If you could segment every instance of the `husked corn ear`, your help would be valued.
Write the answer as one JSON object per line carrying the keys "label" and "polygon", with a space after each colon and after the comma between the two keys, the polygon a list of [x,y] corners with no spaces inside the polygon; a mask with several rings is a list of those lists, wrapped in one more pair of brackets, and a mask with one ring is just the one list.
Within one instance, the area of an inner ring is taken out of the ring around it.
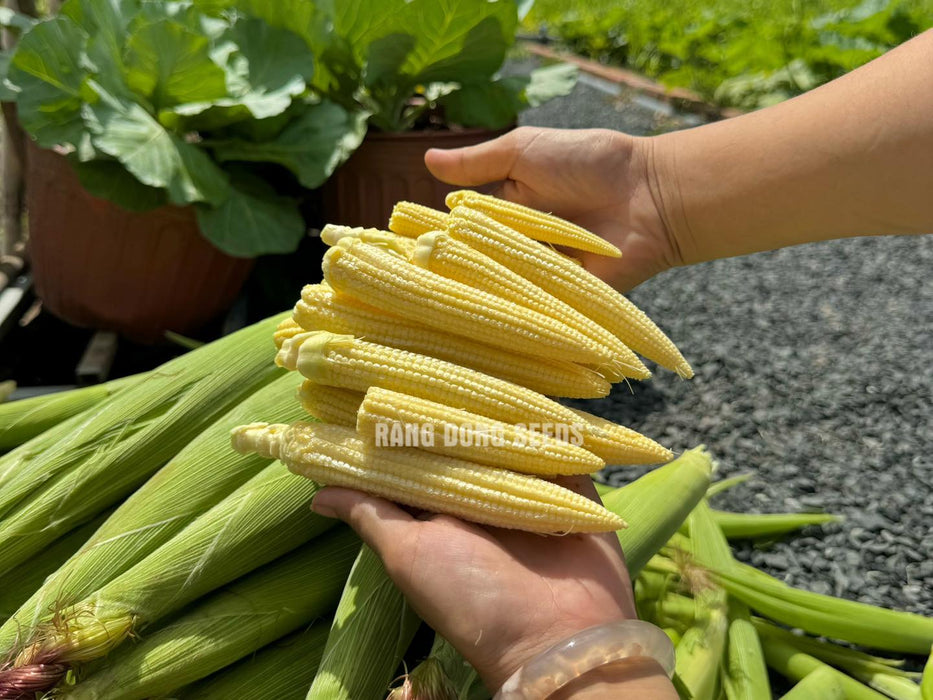
{"label": "husked corn ear", "polygon": [[669,462],[673,457],[673,453],[653,440],[633,430],[581,410],[570,409],[577,417],[577,421],[584,425],[584,437],[583,446],[606,461],[607,464],[652,464]]}
{"label": "husked corn ear", "polygon": [[433,231],[419,236],[409,258],[415,265],[528,308],[560,321],[602,346],[607,358],[612,358],[596,369],[610,380],[621,380],[625,378],[647,379],[651,374],[641,361],[621,340],[592,320],[523,277],[466,244],[453,238],[443,231]]}
{"label": "husked corn ear", "polygon": [[291,370],[297,370],[308,379],[318,383],[364,392],[374,386],[401,392],[471,411],[508,423],[543,422],[574,424],[580,420],[573,411],[534,391],[448,362],[359,340],[351,336],[317,331],[298,335],[286,341],[276,357],[277,364]]}
{"label": "husked corn ear", "polygon": [[408,201],[400,201],[393,207],[388,226],[391,231],[403,236],[415,238],[425,232],[445,229],[447,222],[447,214],[429,207]]}
{"label": "husked corn ear", "polygon": [[454,334],[473,338],[489,344],[538,356],[597,364],[606,360],[603,349],[591,340],[561,322],[511,302],[425,270],[382,249],[353,239],[346,239],[327,251],[322,262],[325,279],[336,292],[349,295],[373,306]]}
{"label": "husked corn ear", "polygon": [[610,531],[625,527],[624,521],[588,498],[550,482],[502,469],[488,467],[411,448],[379,449],[367,445],[352,429],[336,425],[298,423],[294,425],[256,423],[233,429],[232,440],[234,449],[280,459],[292,471],[322,484],[357,489],[413,507],[454,516],[491,526],[547,533],[589,532]]}
{"label": "husked corn ear", "polygon": [[573,398],[594,398],[606,396],[610,390],[609,382],[595,371],[567,361],[526,356],[457,336],[413,322],[365,304],[346,295],[338,295],[326,285],[306,285],[302,291],[302,298],[295,306],[293,317],[299,326],[298,330],[289,329],[276,335],[277,347],[281,347],[281,341],[305,330],[326,330],[334,333],[349,334],[378,344],[433,357],[478,371],[528,388],[545,395]]}
{"label": "husked corn ear", "polygon": [[535,242],[481,213],[467,207],[457,207],[450,214],[447,231],[453,237],[464,242],[501,263],[586,315],[615,335],[633,350],[686,378],[693,377],[693,371],[674,344],[640,309],[606,283],[547,247]]}
{"label": "husked corn ear", "polygon": [[358,239],[366,243],[384,248],[389,251],[403,255],[408,256],[414,247],[414,243],[411,239],[400,236],[393,233],[372,228],[342,226],[328,223],[320,233],[321,240],[329,246],[337,246],[342,239]]}
{"label": "husked corn ear", "polygon": [[286,318],[281,321],[274,332],[273,338],[276,348],[280,349],[285,340],[305,331],[293,318]]}
{"label": "husked corn ear", "polygon": [[365,395],[361,392],[333,387],[307,380],[302,383],[298,393],[299,400],[303,409],[313,416],[325,422],[350,427],[356,427],[357,413]]}
{"label": "husked corn ear", "polygon": [[467,206],[535,240],[569,247],[611,257],[619,258],[623,255],[618,248],[604,239],[577,225],[551,214],[542,212],[516,203],[468,190],[459,190],[446,195],[446,204],[451,209],[460,206]]}
{"label": "husked corn ear", "polygon": [[420,440],[418,447],[427,451],[520,472],[549,476],[592,473],[603,468],[606,462],[583,448],[566,441],[534,432],[524,427],[491,420],[481,415],[394,391],[371,387],[367,392],[357,415],[356,429],[359,434],[380,445],[380,430],[384,440],[388,439],[390,430],[399,430],[403,436],[407,425],[418,431],[429,425],[431,439]]}

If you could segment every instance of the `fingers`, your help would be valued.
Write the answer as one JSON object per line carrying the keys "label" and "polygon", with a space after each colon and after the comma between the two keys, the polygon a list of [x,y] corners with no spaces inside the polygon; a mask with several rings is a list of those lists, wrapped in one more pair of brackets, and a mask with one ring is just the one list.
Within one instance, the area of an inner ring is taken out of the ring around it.
{"label": "fingers", "polygon": [[371,496],[356,490],[336,487],[326,487],[317,493],[312,502],[312,510],[322,516],[337,518],[349,524],[363,540],[368,545],[381,557],[393,542],[400,540],[409,525],[415,522],[413,516],[387,500]]}
{"label": "fingers", "polygon": [[468,186],[476,186],[507,179],[529,136],[528,130],[516,129],[500,137],[477,145],[453,149],[429,149],[425,155],[425,163],[430,172],[440,180],[449,184]]}

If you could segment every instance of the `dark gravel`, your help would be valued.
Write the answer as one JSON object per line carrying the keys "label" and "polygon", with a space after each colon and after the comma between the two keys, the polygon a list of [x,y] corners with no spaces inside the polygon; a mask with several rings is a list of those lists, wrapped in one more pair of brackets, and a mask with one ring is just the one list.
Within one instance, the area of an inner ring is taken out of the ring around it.
{"label": "dark gravel", "polygon": [[[933,447],[931,340],[933,324],[933,236],[833,241],[673,270],[648,281],[629,295],[677,341],[697,372],[694,381],[683,381],[662,369],[647,383],[618,387],[609,398],[585,403],[587,409],[635,428],[678,451],[704,443],[718,461],[718,478],[753,471],[752,480],[716,498],[715,507],[746,512],[826,511],[846,516],[844,522],[763,546],[738,545],[738,557],[797,587],[933,616]],[[528,112],[521,121],[526,124],[582,128],[600,126],[647,134],[690,124],[692,116],[662,114],[633,101],[630,93],[613,98],[587,85],[578,85],[573,95]],[[612,482],[624,482],[640,474],[640,470],[609,468],[605,476]]]}

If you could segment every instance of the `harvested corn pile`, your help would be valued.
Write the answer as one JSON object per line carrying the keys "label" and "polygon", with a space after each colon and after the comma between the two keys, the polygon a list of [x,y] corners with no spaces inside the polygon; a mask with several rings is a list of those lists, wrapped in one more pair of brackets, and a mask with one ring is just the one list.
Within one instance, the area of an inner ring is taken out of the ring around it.
{"label": "harvested corn pile", "polygon": [[[461,190],[447,200],[454,210],[448,214],[400,201],[388,225],[396,232],[327,225],[320,236],[331,247],[323,259],[324,284],[305,287],[291,317],[275,331],[276,364],[305,376],[300,403],[325,424],[250,424],[233,431],[235,449],[281,460],[293,470],[322,484],[354,487],[412,507],[451,514],[483,524],[548,533],[584,532],[619,529],[626,523],[593,502],[541,477],[593,473],[610,463],[646,464],[669,461],[673,454],[646,436],[559,404],[540,390],[559,396],[601,396],[612,382],[648,378],[651,374],[627,343],[688,377],[690,367],[663,332],[623,296],[539,241],[612,255],[619,252],[598,237],[564,220],[485,195]],[[612,315],[612,330],[597,320]]]}

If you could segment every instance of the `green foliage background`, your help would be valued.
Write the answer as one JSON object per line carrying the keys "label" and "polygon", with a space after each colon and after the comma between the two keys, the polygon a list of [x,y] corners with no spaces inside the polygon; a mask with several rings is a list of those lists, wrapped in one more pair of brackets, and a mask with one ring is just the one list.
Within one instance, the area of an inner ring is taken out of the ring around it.
{"label": "green foliage background", "polygon": [[720,105],[754,108],[778,102],[850,71],[933,25],[933,0],[538,0],[525,21],[525,29],[536,32],[542,29],[576,52],[604,62],[631,67],[670,86],[688,87]]}

